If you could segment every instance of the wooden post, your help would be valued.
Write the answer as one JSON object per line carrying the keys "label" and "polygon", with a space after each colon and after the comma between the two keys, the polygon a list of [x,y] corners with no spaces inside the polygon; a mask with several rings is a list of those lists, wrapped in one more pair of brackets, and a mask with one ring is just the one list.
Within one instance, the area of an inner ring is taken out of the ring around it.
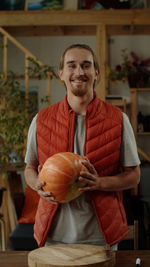
{"label": "wooden post", "polygon": [[[133,129],[136,141],[137,143],[137,90],[138,89],[134,88],[129,89],[131,90],[131,122]],[[138,186],[137,186],[131,190],[131,194],[134,195],[138,195]]]}
{"label": "wooden post", "polygon": [[[28,55],[26,53],[25,58],[25,115],[27,119],[29,115],[28,113],[29,97],[29,73],[28,69],[29,65]],[[25,154],[27,143],[27,129],[25,129],[24,132],[24,156]]]}
{"label": "wooden post", "polygon": [[17,224],[17,218],[15,209],[14,204],[12,200],[11,192],[8,177],[7,180],[7,198],[8,212],[9,218],[10,228],[10,232],[12,232],[15,228]]}
{"label": "wooden post", "polygon": [[4,172],[0,171],[0,187],[5,187],[6,189],[7,190],[3,192],[3,199],[1,208],[1,212],[2,212],[5,224],[5,229],[6,243],[6,247],[9,247],[9,241],[10,227],[10,223],[8,209],[8,194],[9,194],[7,189],[8,185],[8,177],[3,177],[3,173]]}
{"label": "wooden post", "polygon": [[29,78],[28,69],[29,65],[28,56],[26,53],[25,58],[25,94],[26,104],[28,104],[29,94]]}
{"label": "wooden post", "polygon": [[3,41],[3,46],[4,44],[3,53],[3,66],[4,78],[7,79],[7,61],[8,47],[8,40],[6,36],[4,34]]}
{"label": "wooden post", "polygon": [[135,136],[135,137],[137,141],[137,89],[135,88],[131,88],[131,122]]}
{"label": "wooden post", "polygon": [[96,35],[97,39],[97,56],[100,67],[100,80],[98,84],[97,85],[97,93],[100,98],[105,101],[106,97],[107,85],[106,77],[106,73],[107,55],[107,40],[106,29],[106,25],[102,24],[101,24],[97,26],[97,31]]}

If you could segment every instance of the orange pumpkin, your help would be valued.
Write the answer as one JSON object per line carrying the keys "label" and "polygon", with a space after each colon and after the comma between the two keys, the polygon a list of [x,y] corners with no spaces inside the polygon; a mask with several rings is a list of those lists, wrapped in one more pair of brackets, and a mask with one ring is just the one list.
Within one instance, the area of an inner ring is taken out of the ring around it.
{"label": "orange pumpkin", "polygon": [[77,189],[84,186],[85,186],[85,182],[77,180],[81,171],[88,171],[86,167],[82,164],[83,157],[80,156],[76,154],[69,152],[62,152],[60,153],[55,154],[46,160],[44,164],[40,173],[40,180],[45,182],[45,185],[43,186],[43,190],[47,192],[51,192],[51,193],[55,198],[55,200],[61,203],[68,202],[74,199],[80,195],[82,193]]}

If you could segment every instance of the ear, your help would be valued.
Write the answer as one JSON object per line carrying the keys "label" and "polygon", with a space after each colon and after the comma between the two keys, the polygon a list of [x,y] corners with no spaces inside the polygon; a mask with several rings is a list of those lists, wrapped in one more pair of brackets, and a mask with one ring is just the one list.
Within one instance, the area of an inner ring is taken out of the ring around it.
{"label": "ear", "polygon": [[61,81],[62,80],[63,82],[63,76],[62,78],[63,74],[63,70],[59,70],[58,73],[58,75]]}
{"label": "ear", "polygon": [[95,72],[95,84],[98,84],[100,80],[100,73],[97,69]]}
{"label": "ear", "polygon": [[99,79],[100,74],[98,70],[96,70],[95,73],[95,78],[96,80]]}

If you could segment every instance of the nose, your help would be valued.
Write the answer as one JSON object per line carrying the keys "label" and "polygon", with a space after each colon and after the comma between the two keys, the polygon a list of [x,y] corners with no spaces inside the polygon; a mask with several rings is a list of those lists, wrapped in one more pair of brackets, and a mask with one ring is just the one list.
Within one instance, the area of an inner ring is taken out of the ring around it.
{"label": "nose", "polygon": [[76,67],[76,75],[83,75],[84,73],[84,69],[83,71],[82,65],[81,67],[80,65]]}

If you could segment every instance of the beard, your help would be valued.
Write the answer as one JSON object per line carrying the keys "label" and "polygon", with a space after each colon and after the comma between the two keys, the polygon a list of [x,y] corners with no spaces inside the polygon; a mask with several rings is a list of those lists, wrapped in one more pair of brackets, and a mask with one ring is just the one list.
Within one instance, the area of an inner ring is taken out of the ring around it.
{"label": "beard", "polygon": [[[82,97],[83,96],[87,93],[87,87],[88,77],[85,75],[81,75],[83,76],[73,77],[75,78],[71,81],[71,85],[70,89],[72,93],[76,96]],[[79,81],[79,85],[78,83]],[[80,83],[81,81],[81,85]]]}
{"label": "beard", "polygon": [[72,93],[76,96],[80,96],[79,97],[83,96],[87,93],[87,89],[85,87],[83,88],[79,87],[73,88],[75,87],[71,87],[71,89]]}

